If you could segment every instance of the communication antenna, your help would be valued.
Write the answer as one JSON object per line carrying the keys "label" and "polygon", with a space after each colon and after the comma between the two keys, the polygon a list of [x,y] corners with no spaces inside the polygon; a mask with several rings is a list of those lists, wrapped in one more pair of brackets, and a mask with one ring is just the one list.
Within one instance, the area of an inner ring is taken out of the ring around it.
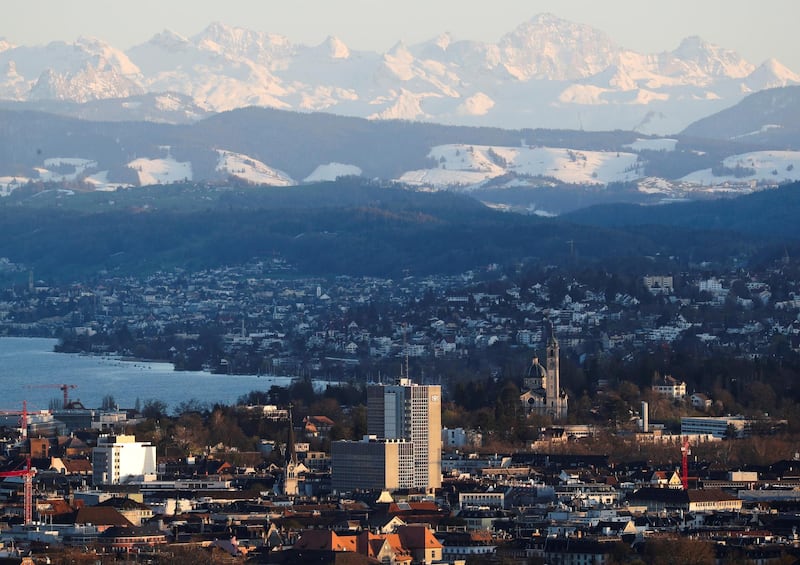
{"label": "communication antenna", "polygon": [[404,330],[403,333],[403,340],[405,356],[404,363],[404,369],[405,373],[403,376],[403,368],[401,368],[401,377],[406,379],[410,378],[409,375],[409,353],[407,341],[407,325],[405,322],[403,325]]}

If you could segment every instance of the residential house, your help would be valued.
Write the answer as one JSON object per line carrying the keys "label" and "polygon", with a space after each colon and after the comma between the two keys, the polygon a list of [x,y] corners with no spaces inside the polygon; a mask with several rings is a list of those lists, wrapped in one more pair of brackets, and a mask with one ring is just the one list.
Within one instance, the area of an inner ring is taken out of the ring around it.
{"label": "residential house", "polygon": [[652,390],[661,395],[674,400],[683,400],[686,396],[686,386],[685,382],[676,379],[669,375],[667,375],[652,385]]}
{"label": "residential house", "polygon": [[690,401],[692,406],[697,409],[703,411],[710,409],[712,404],[712,400],[706,395],[701,393],[695,393],[690,396]]}

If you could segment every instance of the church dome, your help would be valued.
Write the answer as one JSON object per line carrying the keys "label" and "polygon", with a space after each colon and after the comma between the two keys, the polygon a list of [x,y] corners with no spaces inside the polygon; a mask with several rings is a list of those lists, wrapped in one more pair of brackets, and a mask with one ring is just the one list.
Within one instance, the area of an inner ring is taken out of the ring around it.
{"label": "church dome", "polygon": [[547,374],[545,367],[540,364],[538,358],[534,357],[531,365],[528,370],[526,374],[526,378],[533,378],[538,379],[545,378]]}

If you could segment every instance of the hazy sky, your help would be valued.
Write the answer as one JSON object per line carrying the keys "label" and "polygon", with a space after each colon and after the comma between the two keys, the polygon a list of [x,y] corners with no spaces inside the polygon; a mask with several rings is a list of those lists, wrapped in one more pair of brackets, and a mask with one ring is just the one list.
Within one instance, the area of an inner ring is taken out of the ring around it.
{"label": "hazy sky", "polygon": [[589,24],[609,34],[616,43],[635,51],[651,53],[674,49],[685,36],[698,35],[709,41],[735,50],[756,65],[773,56],[800,74],[800,45],[796,29],[800,20],[800,0],[481,0],[67,0],[2,0],[3,13],[0,35],[15,44],[42,44],[55,40],[71,41],[80,36],[99,37],[117,47],[126,48],[145,41],[158,32],[168,29],[185,36],[195,35],[213,21],[287,36],[293,43],[318,44],[330,34],[340,38],[352,49],[384,51],[400,40],[412,45],[448,31],[454,38],[494,42],[521,23],[544,11],[572,21]]}

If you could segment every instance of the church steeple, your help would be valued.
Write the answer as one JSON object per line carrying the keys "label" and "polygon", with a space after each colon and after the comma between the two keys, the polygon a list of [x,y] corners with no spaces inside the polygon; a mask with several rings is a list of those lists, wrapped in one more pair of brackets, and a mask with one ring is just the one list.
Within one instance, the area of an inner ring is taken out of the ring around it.
{"label": "church steeple", "polygon": [[547,373],[546,390],[546,394],[549,410],[555,418],[560,418],[561,412],[558,402],[560,391],[559,345],[553,330],[552,324],[548,322],[549,329],[549,333],[546,350],[546,367]]}
{"label": "church steeple", "polygon": [[285,463],[293,462],[296,463],[297,461],[293,423],[292,411],[293,405],[290,403],[288,407],[288,428],[287,441],[285,453]]}
{"label": "church steeple", "polygon": [[560,350],[558,341],[555,336],[553,325],[549,318],[545,318],[543,325],[543,335],[546,348],[544,366],[540,365],[538,358],[533,358],[532,364],[524,378],[524,387],[530,389],[519,396],[527,412],[550,417],[554,421],[564,420],[567,416],[568,410],[568,395],[561,389],[560,380]]}
{"label": "church steeple", "polygon": [[288,433],[285,454],[284,479],[283,484],[283,494],[290,496],[295,496],[299,494],[298,481],[298,464],[295,443],[292,414],[292,405],[289,403],[288,416]]}

